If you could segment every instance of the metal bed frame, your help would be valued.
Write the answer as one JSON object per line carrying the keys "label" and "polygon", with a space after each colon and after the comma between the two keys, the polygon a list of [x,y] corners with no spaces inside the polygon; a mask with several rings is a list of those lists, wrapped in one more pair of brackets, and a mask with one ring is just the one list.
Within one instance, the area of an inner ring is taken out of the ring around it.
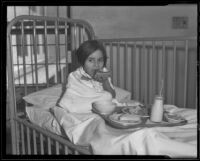
{"label": "metal bed frame", "polygon": [[[32,92],[55,85],[59,83],[65,84],[67,76],[73,65],[69,60],[73,51],[84,41],[90,39],[94,39],[94,32],[92,27],[86,21],[73,19],[38,16],[31,16],[23,15],[15,18],[8,24],[7,29],[7,76],[8,80],[7,84],[8,100],[7,108],[9,108],[10,116],[11,130],[12,154],[87,154],[91,154],[88,148],[75,145],[65,138],[52,133],[36,125],[34,125],[28,121],[25,115],[25,106],[28,104],[22,100],[22,97]],[[42,74],[38,72],[42,69]],[[38,49],[42,48],[42,52]],[[51,52],[53,48],[55,52]],[[38,60],[42,57],[42,61]],[[45,77],[41,80],[39,79]]]}

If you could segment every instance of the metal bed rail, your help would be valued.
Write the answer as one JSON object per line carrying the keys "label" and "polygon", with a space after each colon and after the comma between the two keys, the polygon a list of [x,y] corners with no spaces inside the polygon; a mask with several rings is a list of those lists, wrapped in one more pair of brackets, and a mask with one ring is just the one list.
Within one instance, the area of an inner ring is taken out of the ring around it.
{"label": "metal bed rail", "polygon": [[55,134],[31,123],[27,120],[19,117],[14,118],[18,132],[17,130],[17,148],[17,154],[26,154],[30,155],[32,154],[37,155],[37,154],[41,155],[45,155],[45,154],[49,155],[54,154],[58,155],[61,154],[69,154],[73,155],[78,154],[83,154],[87,155],[91,154],[89,147],[83,146],[79,146],[75,145],[68,140],[67,137],[65,138]]}
{"label": "metal bed rail", "polygon": [[111,69],[113,82],[115,85],[130,91],[132,94],[132,98],[143,102],[147,104],[152,104],[155,95],[159,93],[161,79],[165,80],[164,81],[164,100],[166,104],[174,104],[180,107],[197,108],[196,99],[197,101],[197,91],[196,93],[197,85],[196,77],[197,71],[196,72],[197,58],[197,37],[154,37],[150,38],[132,38],[98,39],[103,42],[106,48],[109,58],[108,65]]}

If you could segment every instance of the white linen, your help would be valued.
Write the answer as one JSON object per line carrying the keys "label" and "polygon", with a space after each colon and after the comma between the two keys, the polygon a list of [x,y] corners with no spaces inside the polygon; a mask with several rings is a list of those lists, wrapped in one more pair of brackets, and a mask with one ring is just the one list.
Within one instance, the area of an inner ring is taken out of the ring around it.
{"label": "white linen", "polygon": [[171,113],[178,114],[183,117],[189,122],[187,123],[196,123],[197,121],[197,114],[196,109],[195,109],[179,108],[173,105],[164,105],[164,110]]}
{"label": "white linen", "polygon": [[62,91],[62,86],[61,84],[57,84],[57,85],[43,89],[44,90],[40,90],[29,94],[23,97],[23,98],[26,102],[38,107],[39,108],[46,109],[44,110],[49,110],[49,108],[53,107],[57,104],[56,103],[60,96]]}
{"label": "white linen", "polygon": [[[55,106],[57,102],[61,95],[62,91],[62,84],[57,84],[57,85],[34,92],[27,95],[22,98],[26,101],[26,102],[35,106],[35,107],[43,109],[48,111],[50,108]],[[131,98],[131,92],[128,91],[118,87],[114,86],[115,91],[116,93],[116,97],[117,101],[122,103],[125,102],[129,101]]]}
{"label": "white linen", "polygon": [[[169,127],[160,127],[136,129],[125,130],[112,128],[106,125],[103,119],[101,119],[98,115],[91,113],[79,114],[81,113],[69,113],[65,110],[58,107],[54,107],[53,109],[55,116],[67,135],[73,143],[80,145],[90,145],[92,149],[94,154],[107,155],[165,155],[176,158],[177,157],[197,157],[197,125],[194,121],[191,123],[183,126]],[[190,111],[188,110],[186,113]]]}
{"label": "white linen", "polygon": [[49,111],[39,108],[38,108],[35,106],[27,106],[26,109],[26,113],[30,121],[35,124],[45,129],[45,130],[49,130],[49,131],[58,135],[63,135],[60,124],[58,122],[54,116]]}
{"label": "white linen", "polygon": [[[82,66],[75,71],[69,74],[68,81],[65,94],[64,94],[59,103],[60,106],[70,112],[82,113],[86,113],[91,112],[92,106],[92,102],[99,100],[110,100],[114,102],[118,105],[126,105],[122,103],[121,103],[116,99],[112,99],[112,95],[108,92],[104,90],[101,83],[92,79],[83,69]],[[112,88],[113,86],[109,80]]]}

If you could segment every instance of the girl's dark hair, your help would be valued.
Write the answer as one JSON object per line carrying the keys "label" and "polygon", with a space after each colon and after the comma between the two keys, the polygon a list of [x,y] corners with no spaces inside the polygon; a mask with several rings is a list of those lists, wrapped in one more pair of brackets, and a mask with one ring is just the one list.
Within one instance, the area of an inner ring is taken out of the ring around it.
{"label": "girl's dark hair", "polygon": [[100,41],[94,40],[88,40],[84,42],[83,42],[77,50],[76,53],[77,58],[79,63],[83,66],[85,62],[89,55],[96,51],[96,50],[100,50],[103,54],[104,66],[106,65],[107,59],[106,51],[103,45]]}

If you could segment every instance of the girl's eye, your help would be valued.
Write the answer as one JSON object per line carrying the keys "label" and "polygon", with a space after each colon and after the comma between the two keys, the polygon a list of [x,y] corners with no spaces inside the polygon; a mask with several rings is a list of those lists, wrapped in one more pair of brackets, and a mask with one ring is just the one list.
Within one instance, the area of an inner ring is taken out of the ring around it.
{"label": "girl's eye", "polygon": [[95,61],[92,59],[87,60],[90,62],[91,62]]}

